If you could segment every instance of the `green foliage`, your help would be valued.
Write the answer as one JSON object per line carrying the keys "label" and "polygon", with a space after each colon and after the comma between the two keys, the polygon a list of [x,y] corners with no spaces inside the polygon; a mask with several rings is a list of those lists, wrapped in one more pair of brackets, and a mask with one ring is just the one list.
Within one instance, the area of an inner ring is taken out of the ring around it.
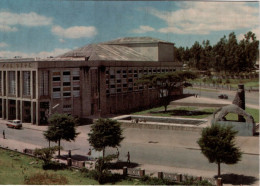
{"label": "green foliage", "polygon": [[107,119],[99,119],[91,126],[91,130],[89,134],[88,133],[89,139],[89,143],[93,146],[95,150],[99,151],[103,150],[107,147],[111,147],[116,148],[114,147],[120,146],[121,141],[124,139],[122,135],[122,130],[120,126],[120,123],[115,120]]}
{"label": "green foliage", "polygon": [[172,92],[181,88],[191,86],[191,84],[187,82],[186,81],[197,78],[197,75],[194,73],[186,71],[178,71],[174,72],[159,74],[154,74],[146,75],[141,78],[136,82],[139,84],[143,84],[154,87],[158,92],[160,97],[161,101],[165,108],[165,112],[167,110],[167,106],[172,99]]}
{"label": "green foliage", "polygon": [[53,156],[57,150],[58,151],[61,148],[57,146],[53,146],[55,147],[46,148],[42,148],[40,149],[36,148],[34,152],[34,155],[43,160],[45,165],[49,164],[50,163],[52,158],[53,158]]}
{"label": "green foliage", "polygon": [[220,163],[230,164],[234,164],[240,161],[242,154],[240,150],[240,149],[235,146],[235,142],[234,140],[237,133],[237,131],[235,131],[229,126],[222,126],[218,124],[214,124],[210,127],[205,128],[202,130],[202,134],[201,136],[197,142],[199,145],[204,156],[206,156],[210,163],[217,163],[218,165],[218,176],[220,176]]}
{"label": "green foliage", "polygon": [[89,134],[89,143],[93,146],[95,150],[99,151],[103,151],[103,157],[98,159],[95,166],[98,171],[98,180],[100,184],[104,182],[105,177],[107,170],[107,166],[108,162],[112,160],[115,156],[105,156],[105,148],[108,147],[112,147],[114,148],[120,146],[121,141],[125,138],[122,135],[122,130],[120,126],[120,123],[115,120],[107,119],[99,119],[91,126],[91,130]]}
{"label": "green foliage", "polygon": [[[68,141],[75,140],[75,139],[79,133],[76,132],[76,125],[78,122],[78,120],[73,117],[73,116],[65,114],[61,114],[55,113],[49,119],[50,126],[49,124],[48,129],[48,130],[44,132],[44,135],[46,139],[50,141],[59,142],[59,147],[60,145],[60,140],[63,140],[61,139]],[[59,151],[59,156],[60,154],[60,149]]]}
{"label": "green foliage", "polygon": [[195,68],[199,70],[205,70],[213,68],[218,72],[222,71],[232,73],[247,72],[251,71],[255,69],[255,64],[259,56],[259,40],[257,40],[256,36],[253,32],[249,31],[249,32],[245,34],[243,39],[238,42],[235,33],[231,32],[228,36],[228,38],[224,35],[217,44],[211,46],[208,40],[202,42],[202,46],[197,40],[190,49],[188,48],[184,49],[183,47],[175,48],[175,58],[179,61],[184,62],[189,61],[189,66]]}

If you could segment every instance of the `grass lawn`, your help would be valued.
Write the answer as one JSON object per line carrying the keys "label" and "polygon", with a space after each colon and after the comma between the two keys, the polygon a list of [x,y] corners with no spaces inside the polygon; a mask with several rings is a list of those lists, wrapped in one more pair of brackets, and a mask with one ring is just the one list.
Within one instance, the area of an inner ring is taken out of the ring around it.
{"label": "grass lawn", "polygon": [[[54,175],[58,177],[61,176],[65,177],[68,181],[67,185],[98,185],[98,182],[92,179],[91,179],[84,177],[82,173],[78,170],[73,170],[75,169],[70,170],[68,169],[55,171],[51,170],[46,171],[42,169],[42,162],[39,160],[35,158],[29,156],[23,155],[19,153],[6,150],[0,148],[0,185],[24,185],[25,183],[25,178],[33,175],[37,173],[42,173],[42,175],[45,171],[46,173]],[[122,185],[131,185],[134,183],[128,180],[124,180],[115,184]]]}
{"label": "grass lawn", "polygon": [[213,114],[216,109],[214,108],[206,108],[200,109],[196,107],[178,107],[176,108],[172,106],[168,106],[167,108],[167,112],[164,112],[164,107],[158,107],[142,111],[133,113],[131,114],[138,115],[143,115],[160,116],[169,117],[173,116],[187,118],[193,118],[202,119],[207,117],[212,114]]}
{"label": "grass lawn", "polygon": [[[256,123],[259,123],[259,109],[247,108],[246,107],[246,112],[252,115]],[[229,113],[226,117],[227,120],[237,121],[238,120],[238,116],[237,114]]]}
{"label": "grass lawn", "polygon": [[[164,112],[164,107],[158,107],[142,111],[133,113],[131,114],[138,115],[143,115],[158,116],[169,117],[173,116],[187,118],[191,118],[202,119],[208,117],[208,116],[213,114],[216,109],[217,108],[204,108],[200,109],[196,107],[179,107],[175,108],[174,106],[168,106],[167,112]],[[256,123],[260,122],[259,121],[259,109],[247,108],[246,107],[246,112],[247,112],[252,115]],[[237,115],[231,113],[226,116],[227,120],[237,120]]]}

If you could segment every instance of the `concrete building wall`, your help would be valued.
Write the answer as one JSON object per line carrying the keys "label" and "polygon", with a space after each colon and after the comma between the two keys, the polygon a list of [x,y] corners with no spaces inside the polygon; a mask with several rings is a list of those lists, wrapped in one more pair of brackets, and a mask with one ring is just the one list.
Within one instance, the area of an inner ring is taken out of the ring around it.
{"label": "concrete building wall", "polygon": [[163,43],[159,43],[158,46],[158,61],[163,62],[170,62],[172,61],[173,63],[174,59],[174,46],[173,44]]}

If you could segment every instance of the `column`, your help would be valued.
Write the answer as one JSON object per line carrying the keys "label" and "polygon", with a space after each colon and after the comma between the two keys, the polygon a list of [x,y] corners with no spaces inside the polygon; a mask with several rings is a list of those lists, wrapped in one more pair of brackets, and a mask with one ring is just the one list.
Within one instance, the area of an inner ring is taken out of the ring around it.
{"label": "column", "polygon": [[9,101],[10,100],[6,99],[6,119],[9,120]]}
{"label": "column", "polygon": [[30,89],[31,99],[33,99],[33,71],[30,71]]}
{"label": "column", "polygon": [[38,99],[35,104],[36,104],[36,110],[35,108],[36,116],[36,125],[39,125],[39,104]]}
{"label": "column", "polygon": [[2,99],[2,118],[5,119],[5,99]]}
{"label": "column", "polygon": [[20,100],[20,120],[23,122],[24,121],[23,116],[23,102],[24,101]]}
{"label": "column", "polygon": [[34,124],[34,118],[35,116],[34,113],[35,115],[34,110],[34,105],[32,99],[31,101],[31,124]]}
{"label": "column", "polygon": [[16,119],[20,118],[19,117],[19,101],[17,100],[18,98],[18,93],[19,89],[18,84],[19,86],[18,80],[19,82],[18,77],[18,72],[16,69],[15,73],[15,77],[16,87],[16,93],[15,91],[16,97],[16,107],[15,105],[16,111]]}

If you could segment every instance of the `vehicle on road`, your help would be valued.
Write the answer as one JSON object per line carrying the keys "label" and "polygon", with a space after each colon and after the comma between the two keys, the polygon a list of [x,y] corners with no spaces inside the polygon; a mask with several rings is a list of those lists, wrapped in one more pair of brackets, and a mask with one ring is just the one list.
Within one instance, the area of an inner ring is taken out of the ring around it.
{"label": "vehicle on road", "polygon": [[222,94],[217,97],[220,99],[228,99],[228,96],[226,94]]}
{"label": "vehicle on road", "polygon": [[13,128],[18,129],[22,128],[22,122],[19,120],[9,120],[6,124],[8,128]]}

